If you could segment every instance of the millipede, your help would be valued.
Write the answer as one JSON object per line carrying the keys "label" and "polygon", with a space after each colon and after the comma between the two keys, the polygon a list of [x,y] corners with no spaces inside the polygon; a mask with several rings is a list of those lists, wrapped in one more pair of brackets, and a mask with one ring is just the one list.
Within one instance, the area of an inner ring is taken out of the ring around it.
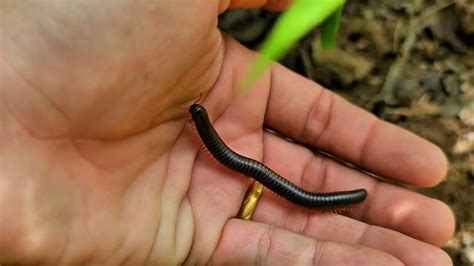
{"label": "millipede", "polygon": [[265,187],[285,199],[297,205],[307,208],[316,209],[337,210],[346,208],[365,200],[368,192],[364,189],[358,189],[347,191],[342,191],[323,193],[311,192],[303,189],[297,186],[275,172],[268,167],[256,160],[246,157],[235,152],[226,145],[217,133],[210,121],[206,109],[200,104],[195,103],[190,106],[189,110],[196,128],[201,139],[207,149],[217,161],[226,167],[234,171],[244,175],[249,176],[259,182]]}

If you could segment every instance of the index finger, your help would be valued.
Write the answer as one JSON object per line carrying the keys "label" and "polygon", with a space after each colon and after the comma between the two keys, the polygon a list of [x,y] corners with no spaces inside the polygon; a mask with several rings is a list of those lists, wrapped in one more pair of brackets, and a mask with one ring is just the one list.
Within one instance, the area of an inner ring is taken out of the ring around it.
{"label": "index finger", "polygon": [[265,124],[276,131],[297,140],[328,152],[384,177],[410,184],[423,187],[437,185],[447,173],[447,160],[440,148],[408,131],[383,121],[366,111],[351,104],[342,98],[323,88],[319,85],[275,63],[271,70],[271,88],[265,118]]}

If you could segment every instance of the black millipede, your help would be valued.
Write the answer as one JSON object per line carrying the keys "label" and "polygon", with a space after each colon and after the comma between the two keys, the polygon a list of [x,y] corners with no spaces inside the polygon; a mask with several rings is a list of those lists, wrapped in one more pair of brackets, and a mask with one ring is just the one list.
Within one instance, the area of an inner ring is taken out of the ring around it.
{"label": "black millipede", "polygon": [[276,173],[265,165],[253,159],[241,155],[233,151],[224,143],[215,130],[210,121],[206,110],[202,105],[194,103],[189,109],[196,128],[201,139],[208,150],[216,160],[228,168],[241,174],[252,177],[268,189],[287,200],[293,203],[307,208],[320,209],[328,209],[335,210],[342,209],[361,202],[365,200],[368,192],[364,189],[359,189],[348,191],[343,191],[324,193],[309,192],[297,186]]}

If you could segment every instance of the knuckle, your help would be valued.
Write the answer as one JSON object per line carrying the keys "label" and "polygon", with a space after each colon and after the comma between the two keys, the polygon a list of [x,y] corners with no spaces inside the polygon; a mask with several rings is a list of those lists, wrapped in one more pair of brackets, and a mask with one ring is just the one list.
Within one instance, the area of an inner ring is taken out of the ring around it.
{"label": "knuckle", "polygon": [[270,248],[273,236],[274,236],[274,227],[269,225],[263,232],[260,236],[258,242],[256,265],[266,265],[269,257]]}
{"label": "knuckle", "polygon": [[308,112],[301,135],[302,139],[314,145],[316,145],[323,134],[329,126],[331,117],[333,102],[334,104],[334,94],[324,88],[317,97]]}

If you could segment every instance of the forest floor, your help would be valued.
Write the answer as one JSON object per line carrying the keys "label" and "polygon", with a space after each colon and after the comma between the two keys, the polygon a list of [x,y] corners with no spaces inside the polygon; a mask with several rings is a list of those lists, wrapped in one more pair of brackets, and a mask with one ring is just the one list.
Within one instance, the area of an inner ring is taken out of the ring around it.
{"label": "forest floor", "polygon": [[[311,32],[281,62],[288,67],[335,91],[352,102],[370,111],[382,119],[399,125],[433,142],[442,148],[450,160],[449,172],[445,181],[437,187],[418,191],[443,201],[451,207],[456,217],[456,233],[444,248],[451,256],[455,265],[474,265],[474,48],[474,0],[423,0],[409,1],[388,0],[382,1],[368,0],[364,1],[347,1],[342,18],[337,47],[324,51],[319,50],[318,31]],[[262,41],[279,14],[258,10],[236,10],[224,14],[220,19],[221,28],[249,47],[254,48]]]}

